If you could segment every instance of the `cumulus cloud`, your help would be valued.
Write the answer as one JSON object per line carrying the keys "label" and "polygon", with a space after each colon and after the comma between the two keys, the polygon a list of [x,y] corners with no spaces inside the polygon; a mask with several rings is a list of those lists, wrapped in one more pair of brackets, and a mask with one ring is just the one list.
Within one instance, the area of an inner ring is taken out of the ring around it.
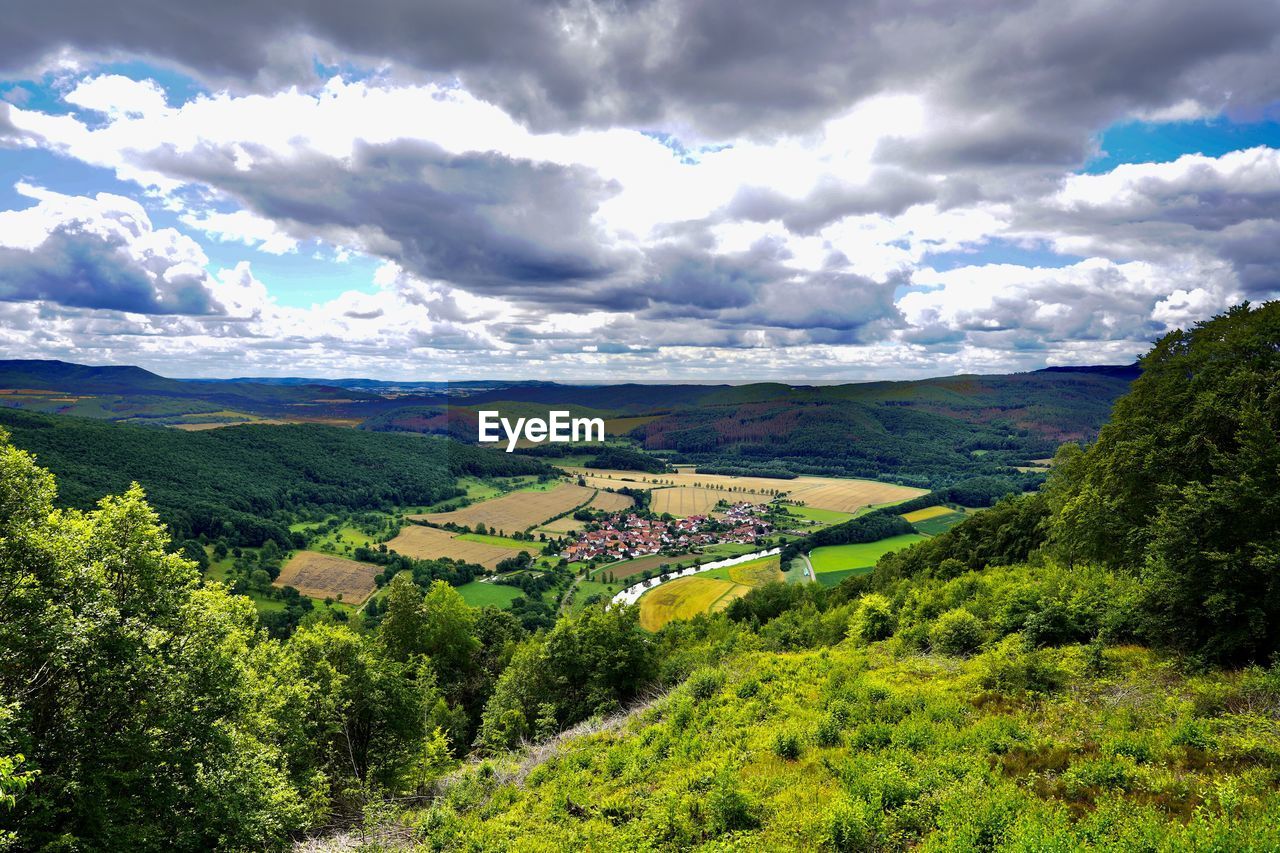
{"label": "cumulus cloud", "polygon": [[38,201],[35,205],[22,210],[0,213],[0,298],[9,301],[43,300],[67,306],[165,314],[211,314],[224,310],[215,297],[204,266],[207,260],[196,242],[172,229],[154,229],[144,209],[136,201],[104,193],[91,199],[63,195],[20,183],[17,191]]}
{"label": "cumulus cloud", "polygon": [[[344,371],[407,375],[415,364],[478,375],[535,369],[552,376],[750,373],[797,378],[1023,367],[1132,358],[1154,336],[1232,304],[1280,293],[1280,154],[1272,148],[1120,166],[1103,175],[1077,174],[1108,123],[1255,114],[1280,99],[1280,6],[1248,0],[972,4],[960,14],[952,4],[669,0],[451,4],[372,0],[356,13],[340,2],[217,3],[196,17],[148,4],[117,3],[108,13],[72,0],[45,0],[18,11],[0,37],[0,62],[49,83],[40,97],[17,95],[0,104],[0,143],[109,169],[139,197],[58,195],[24,185],[35,206],[0,214],[0,300],[7,324],[0,346],[57,354],[69,342],[152,358],[179,351],[264,364],[284,350],[297,369],[340,361]],[[280,306],[254,272],[303,254],[339,260],[361,255],[380,264],[369,285],[304,309]],[[187,70],[207,86],[198,96],[94,67],[99,59],[137,59]],[[1003,264],[989,260],[999,246],[1047,248],[1068,258]]]}

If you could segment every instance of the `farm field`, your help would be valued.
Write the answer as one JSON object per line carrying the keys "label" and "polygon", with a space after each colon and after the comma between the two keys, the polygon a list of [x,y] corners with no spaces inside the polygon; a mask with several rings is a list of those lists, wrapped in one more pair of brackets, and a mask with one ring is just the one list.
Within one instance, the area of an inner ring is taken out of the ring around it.
{"label": "farm field", "polygon": [[[388,548],[406,556],[418,559],[435,559],[447,557],[477,564],[492,569],[502,560],[515,555],[518,551],[506,546],[461,539],[452,532],[415,524],[404,526],[399,535],[387,543]],[[537,548],[530,548],[531,555]]]}
{"label": "farm field", "polygon": [[873,566],[883,554],[903,548],[927,538],[918,534],[903,534],[874,542],[827,546],[815,549],[808,555],[819,580],[824,573],[869,567]]}
{"label": "farm field", "polygon": [[903,514],[902,518],[907,521],[913,523],[924,521],[953,513],[954,511],[947,507],[943,506],[934,506],[917,510]]}
{"label": "farm field", "polygon": [[669,622],[678,619],[687,619],[702,613],[715,612],[726,607],[733,599],[746,594],[750,588],[727,581],[695,575],[690,577],[680,578],[658,586],[646,593],[639,599],[641,627],[651,631],[658,631]]}
{"label": "farm field", "polygon": [[436,524],[452,523],[474,528],[478,524],[483,524],[490,529],[506,533],[526,530],[586,503],[595,494],[592,489],[560,482],[546,491],[526,490],[511,493],[450,512],[429,514],[410,517]]}
{"label": "farm field", "polygon": [[621,435],[627,433],[636,428],[644,425],[660,417],[660,415],[644,415],[627,417],[605,418],[605,430],[608,435]]}
{"label": "farm field", "polygon": [[[635,505],[633,499],[628,496],[606,491],[601,488],[587,506],[591,509],[607,512],[620,512],[631,508]],[[577,531],[586,526],[584,522],[575,519],[570,515],[555,519],[542,526],[539,530],[558,535]]]}
{"label": "farm field", "polygon": [[320,599],[341,597],[343,602],[357,605],[363,603],[376,589],[375,577],[383,571],[379,566],[310,551],[299,551],[284,566],[274,584],[279,587],[292,586],[306,597]]}
{"label": "farm field", "polygon": [[679,517],[708,514],[720,500],[726,499],[726,492],[694,487],[681,487],[653,489],[651,500],[651,510],[657,514],[667,513]]}
{"label": "farm field", "polygon": [[634,501],[630,496],[601,490],[597,493],[588,506],[593,509],[597,509],[606,512],[618,512],[634,507]]}
{"label": "farm field", "polygon": [[[594,573],[592,580],[600,580],[609,575],[623,586],[627,585],[628,579],[639,578],[646,570],[657,576],[661,571],[661,566],[665,564],[674,567],[678,564],[688,565],[699,560],[698,555],[687,554],[675,556],[656,554],[603,566]],[[710,561],[704,557],[703,562]]]}
{"label": "farm field", "polygon": [[781,570],[779,556],[770,556],[731,566],[710,570],[698,576],[730,581],[736,584],[751,587],[784,580],[784,575]]}
{"label": "farm field", "polygon": [[912,523],[916,530],[927,535],[934,536],[945,532],[969,517],[965,512],[951,511],[946,514],[921,521]]}
{"label": "farm field", "polygon": [[518,588],[489,582],[473,581],[456,588],[468,606],[475,608],[492,606],[504,609],[510,605],[513,600],[523,594]]}
{"label": "farm field", "polygon": [[512,549],[517,552],[521,550],[528,551],[531,555],[535,552],[541,550],[541,545],[535,542],[494,535],[469,533],[471,534],[455,534],[455,540],[474,542]]}
{"label": "farm field", "polygon": [[785,579],[779,564],[779,557],[775,555],[732,566],[717,568],[690,577],[680,578],[658,586],[641,596],[639,600],[641,625],[648,630],[657,630],[672,620],[690,618],[699,614],[716,612],[725,608],[735,599],[746,595],[752,588]]}
{"label": "farm field", "polygon": [[855,517],[854,513],[825,509],[809,506],[787,506],[786,510],[788,514],[804,520],[827,525],[832,525],[848,521]]}
{"label": "farm field", "polygon": [[[621,481],[626,480],[655,489],[662,486],[687,487],[710,490],[717,495],[716,499],[747,499],[762,502],[783,491],[791,499],[803,502],[806,506],[851,514],[864,507],[892,504],[925,494],[926,490],[912,488],[876,481],[804,476],[789,480],[759,477],[737,477],[724,475],[700,474],[684,469],[671,473],[653,474],[645,472],[567,468],[575,474],[586,477],[589,484],[618,486],[631,484]],[[655,491],[654,498],[658,498],[660,492]]]}

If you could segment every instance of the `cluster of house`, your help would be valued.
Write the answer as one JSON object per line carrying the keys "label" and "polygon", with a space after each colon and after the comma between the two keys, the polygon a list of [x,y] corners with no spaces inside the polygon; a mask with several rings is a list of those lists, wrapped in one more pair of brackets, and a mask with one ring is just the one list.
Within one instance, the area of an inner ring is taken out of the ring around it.
{"label": "cluster of house", "polygon": [[720,518],[703,515],[694,515],[666,522],[655,519],[646,519],[632,513],[621,513],[608,516],[590,529],[581,532],[561,554],[571,561],[584,561],[597,558],[624,559],[666,552],[682,552],[696,547],[727,543],[751,543],[758,537],[773,532],[770,523],[763,518],[763,506],[743,502],[735,504],[719,514]]}

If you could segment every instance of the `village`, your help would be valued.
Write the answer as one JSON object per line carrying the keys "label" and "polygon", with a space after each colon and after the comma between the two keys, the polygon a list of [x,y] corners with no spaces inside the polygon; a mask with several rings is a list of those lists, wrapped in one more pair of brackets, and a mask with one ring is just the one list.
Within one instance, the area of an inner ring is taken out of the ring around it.
{"label": "village", "polygon": [[740,501],[712,515],[695,515],[667,520],[645,517],[633,512],[611,514],[588,526],[560,554],[571,561],[587,561],[595,559],[627,559],[661,553],[682,553],[699,547],[730,543],[739,544],[752,544],[760,537],[770,534],[773,529],[771,522],[766,520],[766,506]]}

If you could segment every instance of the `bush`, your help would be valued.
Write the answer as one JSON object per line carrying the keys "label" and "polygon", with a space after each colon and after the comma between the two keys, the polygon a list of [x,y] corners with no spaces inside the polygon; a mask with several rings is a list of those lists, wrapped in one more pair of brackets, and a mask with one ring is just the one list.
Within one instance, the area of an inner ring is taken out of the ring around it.
{"label": "bush", "polygon": [[930,633],[930,638],[933,649],[944,654],[962,656],[966,656],[980,649],[984,639],[984,630],[982,622],[965,608],[956,608],[943,614],[936,620]]}
{"label": "bush", "polygon": [[778,732],[773,739],[772,751],[780,758],[791,761],[797,760],[801,756],[802,749],[799,736],[793,732]]}
{"label": "bush", "polygon": [[694,672],[686,682],[689,693],[695,700],[704,700],[709,699],[716,695],[724,684],[724,676],[721,671],[709,668],[704,668]]}
{"label": "bush", "polygon": [[1007,694],[1032,693],[1046,694],[1056,692],[1065,684],[1067,677],[1065,671],[1050,661],[1044,652],[1024,649],[1019,637],[1015,635],[1008,638],[988,656],[980,681],[981,686],[985,689]]}
{"label": "bush", "polygon": [[873,642],[885,639],[894,632],[894,620],[889,600],[880,594],[871,594],[863,597],[854,615],[850,635],[865,642]]}

